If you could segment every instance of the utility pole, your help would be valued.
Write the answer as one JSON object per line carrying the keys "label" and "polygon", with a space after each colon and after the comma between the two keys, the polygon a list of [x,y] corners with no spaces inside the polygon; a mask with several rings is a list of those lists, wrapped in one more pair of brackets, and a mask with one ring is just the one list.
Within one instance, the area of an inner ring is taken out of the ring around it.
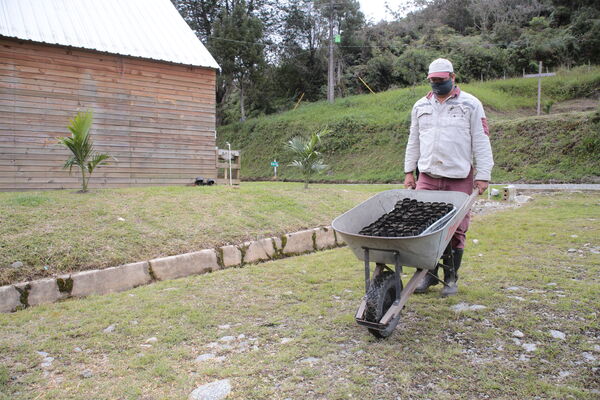
{"label": "utility pole", "polygon": [[329,49],[328,72],[328,93],[327,98],[329,103],[334,103],[335,97],[334,93],[335,87],[334,57],[333,34],[333,26],[334,4],[333,0],[330,0],[329,27]]}

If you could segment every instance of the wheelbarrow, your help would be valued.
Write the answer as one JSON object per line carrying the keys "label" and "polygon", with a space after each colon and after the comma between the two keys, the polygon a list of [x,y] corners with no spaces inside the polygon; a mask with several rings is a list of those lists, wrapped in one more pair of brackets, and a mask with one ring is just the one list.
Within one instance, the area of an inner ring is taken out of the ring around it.
{"label": "wheelbarrow", "polygon": [[[463,192],[395,189],[379,193],[336,218],[332,223],[333,229],[347,244],[359,260],[364,261],[365,293],[355,317],[357,323],[368,328],[369,332],[378,338],[386,338],[392,334],[400,319],[400,314],[409,297],[426,275],[438,265],[442,257],[451,259],[450,240],[458,227],[471,208],[477,197],[477,190],[469,196]],[[451,214],[419,235],[404,237],[384,237],[363,235],[358,233],[364,227],[370,224],[381,216],[393,210],[396,203],[405,198],[413,199],[424,202],[446,202],[454,206]],[[400,276],[403,266],[416,268],[416,272],[404,287]],[[376,263],[372,276],[370,263]]]}

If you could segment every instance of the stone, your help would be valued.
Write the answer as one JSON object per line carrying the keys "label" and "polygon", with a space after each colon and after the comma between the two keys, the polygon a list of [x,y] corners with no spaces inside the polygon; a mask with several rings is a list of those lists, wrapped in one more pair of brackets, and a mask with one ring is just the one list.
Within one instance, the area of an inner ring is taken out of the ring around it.
{"label": "stone", "polygon": [[27,282],[30,287],[27,302],[29,306],[33,306],[48,303],[53,303],[59,300],[66,298],[69,294],[60,292],[55,278]]}
{"label": "stone", "polygon": [[150,275],[148,262],[138,262],[104,269],[79,272],[71,275],[73,286],[71,296],[80,297],[97,294],[104,294],[128,290],[143,285],[150,283],[152,279]]}
{"label": "stone", "polygon": [[93,372],[89,369],[84,369],[86,370],[82,371],[81,376],[83,378],[91,378],[93,376]]}
{"label": "stone", "polygon": [[117,327],[113,324],[111,324],[111,325],[104,329],[103,332],[106,333],[110,333],[114,332],[114,331],[116,328]]}
{"label": "stone", "polygon": [[230,329],[231,327],[231,325],[229,324],[225,324],[223,325],[219,325],[218,328],[223,330]]}
{"label": "stone", "polygon": [[577,249],[571,248],[570,248],[566,251],[569,253],[576,253],[577,251]]}
{"label": "stone", "polygon": [[553,282],[549,282],[551,283],[548,283],[545,285],[550,286],[557,286],[557,283]]}
{"label": "stone", "polygon": [[479,242],[479,240],[477,239],[473,239],[472,241],[476,246]]}
{"label": "stone", "polygon": [[77,353],[82,352],[82,349],[80,347],[76,347],[72,350]]}
{"label": "stone", "polygon": [[563,378],[567,377],[571,375],[571,372],[569,371],[560,371],[559,373],[559,377],[562,378]]}
{"label": "stone", "polygon": [[292,341],[294,339],[288,338],[282,338],[280,342],[282,344],[286,344]]}
{"label": "stone", "polygon": [[243,263],[255,263],[261,261],[270,260],[275,254],[275,249],[273,245],[273,238],[266,238],[258,240],[244,243],[243,246],[246,247],[245,253],[243,257]]}
{"label": "stone", "polygon": [[522,346],[527,352],[532,352],[537,350],[537,345],[533,343],[523,343]]}
{"label": "stone", "polygon": [[513,331],[512,335],[515,337],[519,338],[523,338],[525,336],[524,333],[519,330],[514,330],[516,331]]}
{"label": "stone", "polygon": [[215,381],[201,386],[197,388],[189,395],[188,400],[219,400],[223,399],[227,397],[231,391],[231,385],[229,379],[225,379],[223,380]]}
{"label": "stone", "polygon": [[515,197],[515,201],[518,203],[525,203],[532,200],[532,197],[530,196],[522,195],[518,195]]}
{"label": "stone", "polygon": [[311,229],[288,234],[285,235],[286,239],[286,243],[284,248],[283,253],[287,255],[300,254],[312,251],[314,250],[313,239],[313,234],[317,234],[315,229]]}
{"label": "stone", "polygon": [[18,261],[14,262],[11,265],[12,268],[21,268],[25,265],[22,262]]}
{"label": "stone", "polygon": [[4,313],[16,311],[16,309],[22,305],[20,301],[20,294],[13,285],[9,286],[4,286],[0,287],[0,312]]}
{"label": "stone", "polygon": [[566,335],[562,332],[557,330],[550,330],[549,332],[552,337],[556,339],[564,340],[566,339]]}
{"label": "stone", "polygon": [[455,305],[450,307],[453,311],[457,312],[470,311],[475,311],[485,309],[488,307],[481,305],[470,305],[466,303],[459,303]]}
{"label": "stone", "polygon": [[156,337],[152,337],[148,339],[144,342],[147,343],[149,343],[150,344],[158,342],[158,339]]}
{"label": "stone", "polygon": [[300,359],[299,362],[302,363],[311,363],[309,364],[315,363],[321,360],[317,359],[319,358],[311,357],[305,357],[307,358]]}
{"label": "stone", "polygon": [[37,351],[36,353],[41,356],[45,358],[46,357],[49,355],[47,352],[41,351]]}
{"label": "stone", "polygon": [[54,360],[54,358],[52,357],[45,357],[42,361],[41,365],[40,363],[41,368],[46,369],[50,369],[54,366],[52,364]]}
{"label": "stone", "polygon": [[595,362],[597,359],[594,355],[588,352],[583,352],[582,355],[585,360],[589,362]]}
{"label": "stone", "polygon": [[161,280],[174,279],[191,275],[205,273],[219,269],[215,250],[211,249],[206,249],[201,251],[150,260],[149,262],[156,279]]}
{"label": "stone", "polygon": [[338,246],[342,246],[346,244],[345,240],[338,234],[334,232],[335,238],[336,238],[336,242]]}
{"label": "stone", "polygon": [[233,336],[224,336],[219,339],[219,341],[223,342],[228,343],[235,340],[235,337]]}
{"label": "stone", "polygon": [[318,250],[331,248],[336,247],[335,235],[333,229],[329,226],[325,227],[321,227],[316,229],[316,246]]}
{"label": "stone", "polygon": [[207,353],[199,356],[195,359],[195,362],[200,363],[198,362],[203,362],[208,360],[215,359],[216,357],[216,355],[212,353]]}
{"label": "stone", "polygon": [[521,288],[517,286],[510,286],[512,287],[508,287],[504,290],[511,291],[517,291],[521,290]]}
{"label": "stone", "polygon": [[520,296],[507,296],[507,298],[515,299],[515,300],[523,302],[524,300],[525,302],[525,298],[524,298]]}
{"label": "stone", "polygon": [[220,248],[222,253],[222,257],[223,267],[226,268],[241,265],[242,261],[242,253],[239,248],[233,245],[228,245]]}

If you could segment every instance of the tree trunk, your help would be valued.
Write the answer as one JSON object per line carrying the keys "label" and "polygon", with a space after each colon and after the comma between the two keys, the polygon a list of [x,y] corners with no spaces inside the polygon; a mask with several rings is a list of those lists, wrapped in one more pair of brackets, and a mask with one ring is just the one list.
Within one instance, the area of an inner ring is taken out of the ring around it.
{"label": "tree trunk", "polygon": [[80,167],[82,176],[82,192],[87,192],[87,183],[85,175],[85,169],[84,167]]}
{"label": "tree trunk", "polygon": [[240,106],[241,116],[240,120],[243,122],[244,122],[246,118],[245,111],[244,94],[244,90],[243,79],[240,79]]}

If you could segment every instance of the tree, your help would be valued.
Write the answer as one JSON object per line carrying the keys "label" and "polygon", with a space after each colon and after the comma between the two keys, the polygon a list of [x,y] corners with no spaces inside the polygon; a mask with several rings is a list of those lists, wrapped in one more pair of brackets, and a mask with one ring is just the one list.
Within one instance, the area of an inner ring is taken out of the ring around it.
{"label": "tree", "polygon": [[239,90],[241,121],[246,120],[245,94],[244,92],[252,77],[258,73],[265,63],[264,50],[264,44],[260,43],[263,38],[263,25],[261,20],[250,13],[246,1],[242,0],[235,0],[229,13],[225,8],[218,18],[218,23],[214,27],[214,35],[210,41],[212,47],[219,60],[225,82],[236,84]]}
{"label": "tree", "polygon": [[301,169],[304,181],[304,188],[308,189],[309,180],[311,176],[327,168],[327,165],[323,164],[321,153],[316,150],[321,141],[321,136],[326,135],[329,130],[324,129],[312,133],[309,139],[299,136],[294,137],[288,142],[287,147],[293,154],[295,158],[294,160],[290,165]]}
{"label": "tree", "polygon": [[72,134],[70,137],[62,137],[58,138],[59,143],[68,148],[74,154],[64,163],[63,169],[69,168],[70,174],[74,165],[80,168],[82,179],[82,193],[87,192],[88,183],[91,176],[96,167],[107,163],[109,158],[112,158],[107,154],[99,153],[95,153],[89,133],[93,122],[93,116],[92,112],[88,110],[87,112],[78,112],[76,116],[71,120],[68,128]]}

